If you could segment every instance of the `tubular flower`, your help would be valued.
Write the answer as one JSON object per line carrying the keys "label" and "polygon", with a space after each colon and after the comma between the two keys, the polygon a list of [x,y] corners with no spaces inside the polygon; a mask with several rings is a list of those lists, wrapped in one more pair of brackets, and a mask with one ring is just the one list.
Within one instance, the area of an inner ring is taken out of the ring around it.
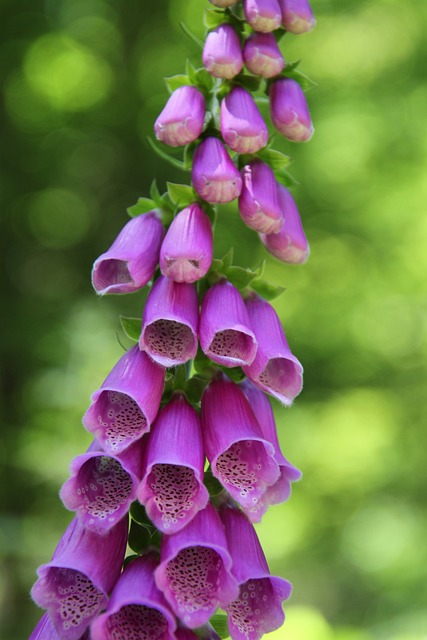
{"label": "tubular flower", "polygon": [[195,357],[197,350],[197,336],[199,315],[197,293],[194,284],[178,283],[164,276],[160,276],[153,286],[146,303],[143,316],[142,329],[139,344],[140,348],[147,352],[154,361],[166,367],[170,367],[182,364]]}
{"label": "tubular flower", "polygon": [[154,554],[149,554],[135,558],[129,563],[120,577],[113,591],[106,611],[95,620],[91,627],[91,640],[114,640],[118,639],[135,640],[175,640],[174,632],[176,628],[176,620],[169,608],[163,595],[156,586],[153,575],[157,562]]}
{"label": "tubular flower", "polygon": [[294,80],[290,78],[283,78],[273,83],[270,89],[269,97],[270,99],[270,113],[273,124],[278,131],[285,137],[291,141],[296,142],[304,142],[310,140],[314,132],[314,129],[304,93],[299,84]]}
{"label": "tubular flower", "polygon": [[302,34],[310,31],[314,28],[316,21],[312,10],[308,0],[279,0],[282,13],[282,23],[286,30],[295,34]]}
{"label": "tubular flower", "polygon": [[215,29],[209,32],[205,41],[202,58],[204,65],[211,75],[220,78],[230,79],[237,75],[241,70],[243,66],[243,59],[242,52],[238,35],[231,25],[227,24],[222,24]]}
{"label": "tubular flower", "polygon": [[[48,614],[46,613],[41,618],[32,632],[28,640],[62,640],[56,631]],[[81,636],[80,640],[90,640],[89,629]]]}
{"label": "tubular flower", "polygon": [[261,148],[265,147],[268,141],[268,129],[251,94],[244,87],[236,86],[226,95],[221,104],[220,115],[220,125],[222,137],[228,146],[239,154],[248,153],[252,154],[258,152]]}
{"label": "tubular flower", "polygon": [[198,203],[194,203],[182,210],[174,219],[169,228],[160,250],[160,267],[162,274],[177,282],[193,283],[205,276],[211,266],[213,254],[213,237],[211,224],[209,218]]}
{"label": "tubular flower", "polygon": [[306,262],[310,254],[310,248],[302,224],[296,203],[291,193],[282,185],[278,185],[278,195],[284,218],[284,223],[280,231],[276,234],[260,234],[261,241],[269,252],[281,261],[293,264],[302,264]]}
{"label": "tubular flower", "polygon": [[259,522],[264,514],[267,510],[270,504],[278,504],[284,502],[290,497],[291,491],[291,482],[298,481],[302,475],[298,469],[283,456],[278,439],[277,434],[273,411],[270,403],[265,394],[248,380],[246,378],[241,384],[241,388],[247,398],[260,426],[263,435],[273,446],[275,451],[274,456],[277,463],[279,465],[280,475],[276,483],[268,488],[263,496],[256,505],[253,511],[248,515],[252,522]]}
{"label": "tubular flower", "polygon": [[280,27],[282,16],[280,6],[278,0],[244,0],[243,2],[245,18],[255,31],[267,33],[275,30]]}
{"label": "tubular flower", "polygon": [[221,141],[213,137],[208,137],[196,149],[193,160],[192,177],[193,184],[196,191],[201,198],[211,203],[224,203],[232,201],[240,194],[242,187],[242,181],[238,170],[231,159]]}
{"label": "tubular flower", "polygon": [[239,584],[240,589],[238,597],[224,608],[228,614],[229,630],[232,640],[259,640],[263,635],[279,628],[284,623],[284,615],[282,607],[282,602],[291,596],[292,586],[287,580],[271,575],[263,552],[254,528],[242,513],[235,509],[226,507],[221,509],[220,515],[223,522],[231,556],[233,561],[233,572]]}
{"label": "tubular flower", "polygon": [[39,578],[33,587],[31,594],[35,602],[47,611],[53,626],[61,640],[79,640],[92,621],[107,604],[107,597],[119,576],[123,561],[127,542],[128,523],[127,518],[122,519],[111,531],[101,537],[88,530],[75,518],[70,524],[60,541],[50,562],[41,566],[38,570]]}
{"label": "tubular flower", "polygon": [[203,300],[201,311],[199,336],[202,350],[211,360],[227,367],[233,367],[252,363],[256,355],[257,343],[253,333],[243,299],[239,291],[227,280],[222,280],[209,289]]}
{"label": "tubular flower", "polygon": [[156,137],[167,145],[174,147],[182,146],[190,143],[197,139],[203,130],[205,114],[205,99],[203,95],[199,90],[192,86],[183,86],[176,89],[172,94],[156,121],[154,126]]}
{"label": "tubular flower", "polygon": [[247,38],[244,45],[243,52],[244,61],[246,66],[251,73],[267,78],[270,78],[280,74],[285,66],[285,61],[273,34],[269,33],[260,33],[256,32]]}
{"label": "tubular flower", "polygon": [[245,512],[250,513],[269,487],[276,483],[280,474],[279,467],[274,457],[274,446],[264,438],[256,418],[246,398],[238,386],[224,377],[210,383],[202,396],[201,417],[206,454],[211,466],[213,475],[217,478],[234,500],[240,504]]}
{"label": "tubular flower", "polygon": [[161,410],[154,424],[146,445],[144,475],[137,493],[138,500],[144,504],[149,517],[158,529],[164,533],[173,534],[185,527],[197,513],[208,505],[209,493],[203,483],[204,467],[203,443],[200,423],[198,415],[185,399],[184,395],[178,394]]}
{"label": "tubular flower", "polygon": [[74,511],[84,526],[97,534],[102,535],[109,531],[118,521],[125,516],[136,497],[136,491],[142,475],[142,441],[139,440],[124,451],[119,457],[108,455],[95,443],[90,446],[87,452],[74,458],[70,466],[71,477],[64,483],[60,493],[61,500],[67,509]]}
{"label": "tubular flower", "polygon": [[99,390],[92,395],[92,403],[83,418],[83,424],[88,431],[93,433],[96,439],[107,453],[115,455],[119,454],[148,431],[159,409],[164,383],[164,370],[155,363],[135,345],[121,358],[109,374]]}
{"label": "tubular flower", "polygon": [[131,293],[140,289],[152,278],[158,262],[160,247],[165,233],[164,228],[155,211],[150,212],[133,218],[123,228],[110,248],[95,261],[92,272],[92,284],[97,293],[101,295],[114,293],[118,294]]}
{"label": "tubular flower", "polygon": [[241,193],[238,201],[240,214],[245,224],[249,227],[261,233],[277,233],[281,228],[283,224],[283,217],[279,202],[277,184],[272,169],[266,164],[257,160],[245,166],[242,171],[243,184]]}
{"label": "tubular flower", "polygon": [[290,405],[295,397],[299,394],[302,388],[302,379],[303,369],[301,363],[291,352],[284,332],[276,312],[272,306],[255,293],[246,300],[246,305],[251,323],[258,342],[258,349],[255,359],[251,365],[243,367],[244,372],[256,386],[277,398],[285,405]]}
{"label": "tubular flower", "polygon": [[186,626],[192,629],[207,623],[210,617],[219,606],[224,607],[237,597],[238,591],[237,583],[231,572],[231,559],[228,552],[224,530],[219,517],[213,506],[209,504],[206,508],[199,512],[184,529],[170,536],[164,536],[161,545],[161,561],[155,572],[155,580],[158,587],[164,594],[174,612]]}

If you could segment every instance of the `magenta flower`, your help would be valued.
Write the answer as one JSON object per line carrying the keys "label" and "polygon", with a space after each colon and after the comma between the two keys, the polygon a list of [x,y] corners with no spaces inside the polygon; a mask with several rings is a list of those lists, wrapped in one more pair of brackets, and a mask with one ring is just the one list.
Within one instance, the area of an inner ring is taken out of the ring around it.
{"label": "magenta flower", "polygon": [[140,502],[144,504],[148,515],[158,529],[164,533],[173,534],[185,527],[197,513],[207,505],[210,496],[203,483],[204,469],[204,460],[203,443],[200,422],[197,413],[188,403],[182,394],[175,396],[160,412],[151,430],[145,452],[145,467],[143,479],[138,489],[137,496]]}
{"label": "magenta flower", "polygon": [[154,554],[147,554],[131,561],[126,567],[113,590],[106,612],[97,618],[91,626],[91,640],[136,640],[140,639],[149,640],[175,640],[176,619],[171,612],[163,595],[156,586],[153,575],[157,562]]}
{"label": "magenta flower", "polygon": [[273,445],[275,450],[274,457],[279,467],[280,475],[276,483],[268,488],[262,497],[257,503],[252,511],[247,514],[252,522],[259,522],[266,511],[271,504],[278,504],[285,501],[290,497],[291,491],[291,482],[298,481],[303,474],[283,456],[278,439],[273,411],[270,403],[266,395],[252,383],[246,379],[241,383],[241,388],[245,395],[257,419],[264,437]]}
{"label": "magenta flower", "polygon": [[260,234],[261,241],[269,252],[281,261],[293,264],[302,264],[306,262],[310,254],[310,248],[302,224],[298,209],[294,199],[290,192],[283,185],[278,185],[278,194],[280,203],[284,218],[284,223],[280,231],[276,234]]}
{"label": "magenta flower", "polygon": [[191,522],[184,529],[173,535],[163,537],[161,545],[161,562],[155,571],[155,580],[158,587],[164,594],[173,611],[187,627],[195,628],[207,623],[210,617],[219,606],[224,607],[237,597],[238,591],[237,583],[231,572],[231,560],[228,552],[224,529],[217,513],[212,505],[208,504],[204,510],[198,512]]}
{"label": "magenta flower", "polygon": [[278,0],[244,0],[243,2],[245,18],[255,31],[267,33],[275,30],[280,27],[282,16],[280,6]]}
{"label": "magenta flower", "polygon": [[161,275],[155,282],[149,295],[144,310],[141,334],[139,344],[140,349],[145,350],[154,361],[166,367],[170,367],[182,364],[195,357],[197,350],[197,335],[199,314],[197,292],[194,284],[178,283]]}
{"label": "magenta flower", "polygon": [[68,527],[60,541],[50,562],[41,566],[38,570],[38,579],[31,592],[32,597],[39,606],[46,609],[54,628],[61,640],[79,640],[92,621],[107,604],[107,597],[119,576],[124,558],[127,540],[128,526],[127,518],[123,518],[111,531],[101,537],[88,530],[75,517]]}
{"label": "magenta flower", "polygon": [[273,307],[259,296],[254,294],[245,301],[251,323],[258,342],[258,349],[255,359],[251,365],[243,367],[244,372],[256,386],[277,398],[285,405],[290,405],[295,397],[299,394],[302,388],[302,380],[303,368],[300,362],[291,352],[287,342],[286,337],[276,312]]}
{"label": "magenta flower", "polygon": [[228,544],[233,563],[233,573],[238,581],[240,587],[239,596],[225,608],[228,614],[229,630],[232,640],[259,640],[263,635],[281,627],[284,621],[282,602],[291,596],[292,586],[287,580],[271,575],[265,557],[253,526],[241,512],[233,508],[221,508],[220,515],[224,525]]}
{"label": "magenta flower", "polygon": [[183,282],[192,283],[205,276],[211,265],[213,254],[213,237],[211,224],[209,218],[198,203],[194,203],[182,210],[173,220],[164,239],[160,252],[160,268],[163,275],[167,276],[176,282]]}
{"label": "magenta flower", "polygon": [[267,78],[273,77],[281,73],[285,65],[285,61],[273,34],[269,33],[262,33],[254,32],[245,42],[243,52],[244,61],[249,71],[254,74]]}
{"label": "magenta flower", "polygon": [[236,86],[226,95],[221,104],[220,113],[220,125],[222,137],[228,146],[239,154],[246,153],[252,154],[258,152],[261,148],[265,147],[268,141],[268,129],[251,94],[244,87]]}
{"label": "magenta flower", "polygon": [[279,201],[277,185],[272,169],[266,164],[257,160],[245,166],[242,171],[243,184],[241,193],[238,201],[240,214],[245,224],[249,227],[261,233],[277,233],[281,228],[283,224],[283,217]]}
{"label": "magenta flower", "polygon": [[278,465],[274,457],[274,446],[264,438],[256,418],[245,396],[238,386],[224,377],[210,383],[202,396],[201,417],[206,455],[211,465],[213,475],[218,479],[234,500],[239,503],[246,512],[254,507],[269,487],[277,482],[280,472]]}
{"label": "magenta flower", "polygon": [[86,429],[91,432],[107,453],[115,455],[120,453],[149,431],[152,422],[156,416],[159,408],[164,384],[164,370],[155,363],[135,345],[121,358],[104,381],[100,389],[92,395],[92,403],[83,418],[83,423]]}
{"label": "magenta flower", "polygon": [[128,512],[130,505],[136,498],[136,493],[142,474],[142,443],[140,439],[124,451],[119,457],[108,455],[95,443],[90,446],[87,452],[74,458],[70,466],[71,477],[64,483],[60,493],[61,500],[67,509],[74,511],[84,526],[97,534],[102,535],[108,531]]}
{"label": "magenta flower", "polygon": [[[61,640],[59,635],[57,633],[48,614],[46,612],[41,618],[32,632],[28,640]],[[88,640],[89,636],[86,631],[80,640]]]}
{"label": "magenta flower", "polygon": [[270,113],[272,121],[276,129],[286,138],[294,142],[303,142],[307,141],[312,137],[314,130],[305,95],[298,82],[290,78],[283,78],[273,83],[270,89],[269,97],[270,99]]}
{"label": "magenta flower", "polygon": [[154,126],[156,137],[164,143],[170,146],[175,147],[182,146],[190,143],[197,139],[203,130],[205,114],[205,99],[203,95],[199,90],[192,86],[183,86],[176,89],[169,98],[164,108],[158,117]]}
{"label": "magenta flower", "polygon": [[227,367],[232,367],[252,363],[256,355],[257,343],[253,333],[243,299],[239,291],[227,280],[222,280],[208,290],[203,300],[201,311],[199,336],[201,348],[211,360]]}
{"label": "magenta flower", "polygon": [[213,137],[208,137],[196,149],[193,160],[192,175],[192,179],[195,190],[201,198],[211,203],[224,203],[229,202],[239,196],[242,188],[242,181],[238,170],[231,159],[221,141]]}
{"label": "magenta flower", "polygon": [[230,79],[237,75],[241,70],[243,66],[243,58],[239,38],[236,32],[232,26],[228,24],[222,24],[215,29],[209,32],[205,41],[202,58],[204,65],[211,75],[220,78]]}
{"label": "magenta flower", "polygon": [[95,261],[92,272],[92,284],[98,294],[103,295],[109,293],[131,293],[140,289],[152,278],[158,262],[160,247],[165,233],[164,228],[155,210],[146,214],[138,216],[130,220],[123,228],[109,249]]}
{"label": "magenta flower", "polygon": [[281,6],[282,16],[282,23],[286,30],[295,34],[302,34],[310,31],[314,28],[316,21],[309,3],[308,0],[278,0]]}

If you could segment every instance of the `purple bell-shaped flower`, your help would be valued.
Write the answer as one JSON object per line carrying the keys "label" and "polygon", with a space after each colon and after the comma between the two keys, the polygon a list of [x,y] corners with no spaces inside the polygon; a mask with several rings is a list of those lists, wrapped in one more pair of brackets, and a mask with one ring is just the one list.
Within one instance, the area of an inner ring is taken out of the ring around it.
{"label": "purple bell-shaped flower", "polygon": [[244,45],[243,52],[244,61],[246,66],[251,73],[267,78],[270,78],[280,74],[285,65],[285,61],[273,34],[269,33],[260,33],[256,32],[247,38]]}
{"label": "purple bell-shaped flower", "polygon": [[254,30],[254,31],[267,33],[275,30],[280,27],[282,16],[280,6],[278,0],[243,0],[244,11],[246,19]]}
{"label": "purple bell-shaped flower", "polygon": [[245,166],[242,170],[243,185],[239,200],[239,209],[242,219],[247,226],[261,233],[277,233],[281,228],[283,224],[283,216],[279,201],[277,185],[272,169],[266,164],[258,160],[256,160]]}
{"label": "purple bell-shaped flower", "polygon": [[247,153],[252,154],[258,152],[261,148],[265,147],[268,141],[268,129],[251,94],[244,87],[236,86],[226,95],[222,101],[220,111],[220,125],[222,137],[228,146],[239,154]]}
{"label": "purple bell-shaped flower", "polygon": [[227,152],[224,146],[220,140],[213,137],[209,137],[204,140],[196,149],[193,160],[192,175],[192,179],[194,187],[199,196],[204,200],[211,203],[224,203],[232,201],[240,194],[242,187],[242,180],[239,172]]}
{"label": "purple bell-shaped flower", "polygon": [[154,126],[156,137],[167,145],[174,147],[182,146],[190,143],[196,140],[203,130],[205,114],[205,99],[203,95],[199,90],[192,86],[183,86],[176,89],[172,94],[156,121]]}
{"label": "purple bell-shaped flower", "polygon": [[239,38],[236,32],[232,26],[228,24],[222,24],[215,29],[209,32],[205,41],[202,58],[204,65],[211,75],[220,78],[230,79],[237,75],[241,70],[243,66],[243,57]]}
{"label": "purple bell-shaped flower", "polygon": [[312,10],[308,0],[279,0],[282,14],[282,23],[286,30],[295,34],[302,34],[310,31],[314,28],[316,21]]}
{"label": "purple bell-shaped flower", "polygon": [[285,137],[293,142],[304,142],[310,140],[314,132],[314,128],[312,122],[304,92],[298,82],[290,78],[284,78],[274,82],[271,86],[269,94],[270,102],[270,113],[273,124],[278,131]]}

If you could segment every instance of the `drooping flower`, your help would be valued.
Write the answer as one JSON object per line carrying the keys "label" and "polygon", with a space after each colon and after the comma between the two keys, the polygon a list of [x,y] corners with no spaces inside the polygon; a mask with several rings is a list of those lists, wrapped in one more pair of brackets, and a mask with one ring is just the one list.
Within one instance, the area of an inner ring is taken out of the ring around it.
{"label": "drooping flower", "polygon": [[152,278],[158,262],[160,247],[165,233],[164,228],[155,210],[130,220],[123,228],[109,249],[95,261],[92,272],[92,284],[97,293],[101,295],[116,293],[131,293],[140,289]]}
{"label": "drooping flower", "polygon": [[39,606],[46,609],[54,628],[61,640],[79,640],[92,621],[107,604],[107,597],[119,576],[123,562],[127,542],[128,524],[127,517],[123,519],[105,535],[101,537],[85,528],[75,517],[66,530],[57,547],[50,562],[41,566],[38,570],[38,579],[31,592],[32,597]]}
{"label": "drooping flower", "polygon": [[175,640],[176,620],[169,608],[163,595],[156,586],[153,574],[157,564],[156,556],[152,553],[133,559],[127,566],[114,587],[106,612],[99,616],[91,626],[91,640],[118,640],[122,639],[131,640]]}
{"label": "drooping flower", "polygon": [[161,545],[161,561],[155,572],[155,580],[158,587],[164,594],[174,612],[186,626],[193,629],[207,623],[210,617],[219,606],[224,607],[237,597],[238,591],[237,583],[231,573],[231,561],[227,548],[224,529],[217,513],[212,505],[208,504],[206,508],[199,512],[184,529],[170,536],[164,536]]}
{"label": "drooping flower", "polygon": [[222,137],[228,146],[239,154],[248,153],[252,154],[258,152],[261,148],[265,147],[268,141],[268,129],[251,94],[245,88],[236,85],[224,98],[221,103],[220,112],[220,125]]}
{"label": "drooping flower", "polygon": [[245,301],[251,323],[258,342],[258,348],[256,356],[252,364],[243,368],[244,372],[256,386],[277,398],[285,405],[290,405],[295,397],[299,394],[302,388],[302,379],[303,369],[301,363],[292,353],[287,342],[285,334],[276,312],[272,306],[259,296],[254,294]]}
{"label": "drooping flower", "polygon": [[231,159],[222,143],[219,139],[212,137],[207,137],[196,149],[193,160],[192,175],[192,180],[195,190],[201,198],[211,203],[224,203],[229,202],[239,196],[242,188],[242,181],[238,170]]}
{"label": "drooping flower", "polygon": [[272,170],[268,165],[258,160],[256,160],[245,166],[242,171],[243,184],[239,200],[239,209],[242,219],[247,226],[261,233],[277,233],[281,228],[283,224],[283,218],[278,197],[277,183]]}
{"label": "drooping flower", "polygon": [[[41,618],[32,632],[28,640],[61,640],[61,639],[52,623],[51,619],[46,612]],[[89,640],[89,631],[87,630],[83,635],[80,640]]]}
{"label": "drooping flower", "polygon": [[256,32],[247,38],[244,45],[243,52],[244,61],[246,66],[251,73],[267,78],[270,78],[280,74],[285,65],[285,61],[273,34],[269,33],[260,33]]}
{"label": "drooping flower", "polygon": [[177,394],[160,412],[151,430],[146,447],[144,476],[137,492],[137,498],[144,504],[148,516],[162,533],[173,534],[185,527],[197,513],[207,505],[210,496],[203,483],[204,467],[203,443],[200,422],[197,413],[188,403],[183,395]]}
{"label": "drooping flower", "polygon": [[211,224],[209,218],[198,203],[194,203],[178,213],[172,222],[163,241],[160,252],[160,267],[162,274],[177,282],[193,283],[205,276],[211,265],[213,253],[213,237]]}
{"label": "drooping flower", "polygon": [[97,534],[102,535],[111,529],[128,512],[130,505],[136,498],[136,493],[142,474],[142,441],[138,440],[118,456],[107,455],[96,442],[90,446],[87,452],[74,458],[70,466],[71,477],[65,482],[60,492],[61,500],[67,509],[74,511],[84,526]]}
{"label": "drooping flower", "polygon": [[266,511],[271,504],[278,504],[285,501],[290,497],[291,491],[291,483],[300,479],[302,475],[300,470],[298,469],[283,456],[278,439],[273,411],[270,403],[267,397],[263,392],[246,378],[240,385],[258,421],[263,435],[274,447],[275,452],[274,456],[280,470],[280,475],[276,483],[269,487],[250,513],[246,513],[252,522],[259,522]]}
{"label": "drooping flower", "polygon": [[312,10],[308,0],[279,0],[282,13],[282,23],[286,30],[295,34],[302,34],[310,31],[314,28],[316,21]]}
{"label": "drooping flower", "polygon": [[153,360],[165,367],[170,367],[182,364],[195,357],[197,350],[197,335],[199,314],[197,292],[194,284],[182,283],[175,282],[168,277],[160,276],[154,284],[147,300],[143,314],[142,331],[139,343],[139,347],[148,353]]}
{"label": "drooping flower", "polygon": [[233,562],[233,573],[238,581],[240,587],[239,596],[225,608],[228,614],[229,630],[232,640],[259,640],[263,635],[280,628],[284,621],[284,615],[282,607],[282,602],[291,596],[292,586],[287,580],[271,575],[265,557],[253,526],[241,512],[233,508],[223,507],[219,512],[224,525],[230,552]]}
{"label": "drooping flower", "polygon": [[281,261],[293,264],[302,264],[306,262],[310,254],[310,248],[302,224],[296,203],[291,193],[282,185],[278,185],[278,196],[284,219],[284,223],[280,231],[275,234],[260,234],[261,241],[269,252]]}
{"label": "drooping flower", "polygon": [[205,99],[203,95],[199,90],[192,86],[183,86],[176,89],[169,98],[164,108],[158,117],[154,126],[156,137],[164,143],[170,146],[175,147],[186,145],[196,140],[203,130],[205,114]]}
{"label": "drooping flower", "polygon": [[234,367],[249,364],[254,360],[257,348],[257,343],[252,330],[244,302],[240,293],[231,283],[224,279],[210,288],[203,299],[201,310],[199,335],[201,348],[211,360],[227,367]]}
{"label": "drooping flower", "polygon": [[201,417],[206,455],[211,465],[213,475],[218,479],[234,500],[240,504],[244,510],[249,512],[261,498],[268,488],[277,482],[280,472],[279,467],[274,457],[274,446],[265,439],[255,416],[246,398],[240,388],[225,377],[212,381],[204,391],[201,404]]}
{"label": "drooping flower", "polygon": [[228,24],[222,24],[215,29],[209,32],[205,41],[202,57],[203,63],[210,74],[216,77],[230,79],[237,75],[241,70],[243,66],[243,58],[239,38],[236,32],[232,26]]}
{"label": "drooping flower", "polygon": [[245,16],[247,21],[255,31],[267,33],[275,30],[280,27],[282,16],[280,6],[278,0],[244,0],[243,3]]}
{"label": "drooping flower", "polygon": [[312,137],[314,130],[305,95],[298,82],[290,78],[284,78],[274,82],[271,86],[269,94],[270,102],[270,113],[273,124],[278,131],[285,137],[294,142],[303,142],[307,141]]}
{"label": "drooping flower", "polygon": [[108,454],[117,455],[149,431],[152,422],[156,416],[159,408],[164,384],[164,369],[155,363],[135,345],[126,353],[121,358],[104,381],[100,389],[92,395],[92,403],[83,418],[83,423],[86,429],[93,434],[96,439]]}

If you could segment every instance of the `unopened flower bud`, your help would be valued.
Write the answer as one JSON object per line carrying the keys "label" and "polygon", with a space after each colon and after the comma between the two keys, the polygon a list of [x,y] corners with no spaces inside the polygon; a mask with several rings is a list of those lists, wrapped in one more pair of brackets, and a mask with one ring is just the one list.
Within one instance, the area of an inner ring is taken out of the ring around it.
{"label": "unopened flower bud", "polygon": [[156,121],[154,126],[156,137],[164,143],[170,146],[175,147],[186,145],[196,140],[202,131],[204,123],[205,111],[205,98],[199,90],[191,86],[182,86],[174,91]]}
{"label": "unopened flower bud", "polygon": [[209,218],[198,203],[194,203],[182,210],[174,219],[168,230],[160,251],[160,268],[163,275],[167,276],[177,282],[183,282],[192,283],[205,276],[211,265],[213,253],[213,238],[211,224]]}
{"label": "unopened flower bud", "polygon": [[268,141],[268,129],[251,94],[244,87],[236,86],[230,92],[223,100],[221,104],[220,115],[220,125],[222,137],[228,146],[239,154],[247,153],[252,154],[258,152],[261,148],[265,147]]}
{"label": "unopened flower bud", "polygon": [[308,0],[279,0],[282,13],[282,23],[286,30],[295,34],[302,34],[310,31],[314,28],[316,21],[312,10]]}
{"label": "unopened flower bud", "polygon": [[241,194],[239,198],[239,206],[240,214],[245,224],[249,227],[261,233],[277,233],[280,229],[283,223],[283,218],[278,198],[277,184],[272,169],[266,164],[257,160],[245,166],[242,171],[243,184]]}
{"label": "unopened flower bud", "polygon": [[280,6],[278,0],[244,0],[243,6],[246,19],[255,31],[267,33],[273,31],[279,27],[281,23],[282,17]]}
{"label": "unopened flower bud", "polygon": [[192,179],[194,187],[199,196],[210,203],[222,203],[229,202],[239,196],[242,186],[242,181],[238,170],[231,159],[221,141],[213,137],[208,137],[196,149],[193,160],[192,175]]}
{"label": "unopened flower bud", "polygon": [[273,83],[270,89],[270,113],[272,121],[276,129],[286,138],[294,142],[303,142],[307,141],[312,137],[314,130],[306,99],[303,91],[298,82],[290,78],[284,78]]}
{"label": "unopened flower bud", "polygon": [[279,200],[284,218],[284,223],[280,231],[275,234],[260,234],[261,241],[269,252],[281,261],[294,264],[302,264],[306,262],[310,253],[310,248],[302,224],[298,209],[294,199],[290,192],[283,185],[278,185]]}
{"label": "unopened flower bud", "polygon": [[231,25],[223,24],[207,34],[202,57],[204,65],[211,75],[220,78],[230,79],[237,75],[241,70],[243,66],[243,57],[240,42],[237,33]]}
{"label": "unopened flower bud", "polygon": [[273,77],[281,73],[286,64],[273,34],[269,33],[260,33],[254,32],[246,41],[243,50],[243,55],[246,66],[251,73],[267,78]]}

